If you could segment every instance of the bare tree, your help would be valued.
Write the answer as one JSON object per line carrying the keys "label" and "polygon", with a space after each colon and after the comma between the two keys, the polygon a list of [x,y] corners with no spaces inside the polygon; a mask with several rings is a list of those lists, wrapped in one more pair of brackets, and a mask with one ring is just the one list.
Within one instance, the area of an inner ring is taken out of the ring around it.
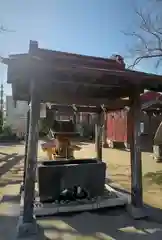
{"label": "bare tree", "polygon": [[0,34],[6,32],[15,32],[15,31],[7,28],[2,24],[0,24]]}
{"label": "bare tree", "polygon": [[162,0],[153,0],[148,3],[152,4],[150,9],[146,7],[145,9],[141,9],[135,10],[139,24],[138,23],[138,28],[131,32],[123,33],[126,35],[135,38],[136,42],[136,44],[129,49],[129,52],[134,59],[135,59],[132,65],[128,67],[132,68],[140,62],[145,59],[154,59],[155,65],[157,69],[162,62],[162,10],[161,12],[162,6]]}
{"label": "bare tree", "polygon": [[[7,32],[14,32],[14,31],[4,27],[5,26],[1,24],[0,27],[0,34]],[[5,61],[6,61],[0,54],[0,63],[4,62]]]}
{"label": "bare tree", "polygon": [[7,31],[9,30],[2,25],[0,25],[0,33],[2,33]]}

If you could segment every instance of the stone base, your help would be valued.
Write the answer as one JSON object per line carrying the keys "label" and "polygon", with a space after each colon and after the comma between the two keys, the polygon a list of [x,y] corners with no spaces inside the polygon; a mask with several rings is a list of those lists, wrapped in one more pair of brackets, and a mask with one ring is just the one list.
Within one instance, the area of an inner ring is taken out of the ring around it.
{"label": "stone base", "polygon": [[148,217],[148,213],[147,215],[145,208],[144,207],[138,208],[132,205],[132,204],[128,204],[130,205],[127,205],[127,211],[131,217],[132,217],[137,220],[139,219],[143,219]]}
{"label": "stone base", "polygon": [[162,162],[162,145],[157,146],[159,145],[154,145],[153,148],[153,152],[154,154],[153,158],[158,162]]}
{"label": "stone base", "polygon": [[[82,202],[64,203],[60,204],[50,203],[44,203],[44,204],[39,201],[39,194],[36,190],[35,194],[36,198],[35,197],[34,210],[34,215],[37,217],[42,217],[55,215],[60,214],[64,214],[68,212],[74,212],[91,211],[110,207],[110,208],[118,206],[124,206],[128,204],[129,200],[128,196],[127,195],[115,190],[111,187],[109,185],[105,184],[105,189],[106,187],[105,193],[106,194],[101,197],[96,198],[98,199],[89,200],[86,202]],[[24,202],[23,201],[23,192],[22,195],[20,205],[20,212],[23,213]]]}
{"label": "stone base", "polygon": [[153,159],[156,160],[157,163],[162,163],[162,157],[154,156],[153,155]]}
{"label": "stone base", "polygon": [[21,239],[25,238],[25,239],[29,237],[33,237],[37,235],[38,231],[38,227],[35,219],[33,219],[33,222],[29,223],[24,223],[23,221],[23,217],[21,216],[20,215],[17,227],[17,239]]}
{"label": "stone base", "polygon": [[154,159],[154,161],[155,159],[157,163],[162,163],[162,158],[153,157]]}

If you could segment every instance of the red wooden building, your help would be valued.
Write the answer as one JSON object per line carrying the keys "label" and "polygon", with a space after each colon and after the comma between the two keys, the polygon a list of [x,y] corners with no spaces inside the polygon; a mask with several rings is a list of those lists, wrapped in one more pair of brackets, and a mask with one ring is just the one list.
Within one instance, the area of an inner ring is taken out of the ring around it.
{"label": "red wooden building", "polygon": [[[141,115],[141,136],[142,140],[141,142],[145,143],[147,145],[152,145],[154,135],[159,125],[162,120],[161,110],[162,106],[162,96],[160,93],[152,92],[145,92],[145,93],[141,95],[142,108]],[[129,120],[131,116],[129,109],[129,108],[121,110],[110,112],[107,113],[107,134],[106,138],[108,146],[112,148],[118,143],[123,143],[126,148],[129,148],[129,146],[131,135],[130,137],[131,121],[129,121]]]}

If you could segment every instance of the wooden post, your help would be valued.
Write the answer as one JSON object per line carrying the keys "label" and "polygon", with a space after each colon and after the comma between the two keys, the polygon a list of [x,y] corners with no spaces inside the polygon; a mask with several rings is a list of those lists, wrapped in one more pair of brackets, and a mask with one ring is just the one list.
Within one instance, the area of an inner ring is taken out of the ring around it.
{"label": "wooden post", "polygon": [[151,112],[147,112],[148,120],[148,132],[149,136],[148,134],[149,140],[149,145],[150,149],[154,150],[153,149],[153,145],[154,145],[153,139],[154,133],[153,134],[152,120],[152,113]]}
{"label": "wooden post", "polygon": [[77,118],[77,114],[76,111],[74,111],[73,116],[73,122],[76,128],[76,123],[77,119],[75,118]]}
{"label": "wooden post", "polygon": [[31,84],[31,102],[30,119],[29,132],[28,147],[28,151],[26,165],[25,190],[24,188],[24,201],[23,218],[23,222],[26,223],[31,223],[33,220],[33,203],[34,199],[35,181],[36,174],[37,158],[38,137],[39,133],[38,121],[40,117],[40,102],[39,98],[37,94],[36,87],[32,81]]}
{"label": "wooden post", "polygon": [[131,101],[131,105],[130,112],[132,128],[131,129],[131,140],[130,144],[131,158],[131,199],[132,205],[136,208],[141,208],[143,205],[143,199],[142,180],[142,166],[141,159],[140,140],[140,120],[141,112],[140,97],[140,93],[137,88],[134,92],[133,96],[130,97]]}
{"label": "wooden post", "polygon": [[76,132],[79,132],[80,122],[80,112],[76,111],[75,114],[75,118],[76,122],[75,125],[76,123],[75,128]]}
{"label": "wooden post", "polygon": [[95,127],[95,142],[96,154],[96,158],[102,161],[102,128],[101,123],[102,125],[101,118],[102,120],[102,115],[101,113],[97,113],[97,115]]}
{"label": "wooden post", "polygon": [[106,148],[108,147],[107,140],[107,112],[106,108],[103,112],[103,119],[104,117],[103,124],[103,147]]}
{"label": "wooden post", "polygon": [[23,180],[20,190],[20,194],[23,190],[24,191],[25,180],[26,172],[26,167],[27,157],[28,145],[29,131],[30,117],[30,110],[28,110],[27,115],[26,129],[25,144],[25,148],[24,163],[24,167]]}

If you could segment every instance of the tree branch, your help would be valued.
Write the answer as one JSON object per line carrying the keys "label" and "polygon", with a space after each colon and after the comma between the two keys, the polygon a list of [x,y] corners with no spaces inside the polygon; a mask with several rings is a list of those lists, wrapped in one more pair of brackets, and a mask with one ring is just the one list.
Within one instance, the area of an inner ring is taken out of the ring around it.
{"label": "tree branch", "polygon": [[[135,12],[140,22],[138,29],[138,31],[135,31],[135,30],[130,33],[123,33],[127,36],[134,37],[138,40],[138,44],[131,49],[130,52],[133,56],[131,57],[135,58],[135,59],[134,63],[128,68],[133,68],[133,67],[141,62],[141,60],[146,59],[154,59],[156,69],[160,64],[162,60],[162,15],[160,11],[159,13],[159,5],[158,7],[158,11],[156,12],[155,13],[155,8],[152,8],[151,12],[144,10],[146,11],[139,10],[135,10]],[[162,3],[162,0],[158,1]]]}
{"label": "tree branch", "polygon": [[[140,57],[137,57],[133,64],[128,67],[129,68],[134,68],[135,65],[139,64],[141,60],[153,58],[157,58],[162,57],[162,53],[160,56],[160,54],[156,54],[154,55],[144,55]],[[159,66],[160,62],[162,59],[158,59],[158,64],[157,68]]]}
{"label": "tree branch", "polygon": [[6,28],[2,25],[0,25],[0,33],[7,32],[16,32],[14,30],[10,30]]}

